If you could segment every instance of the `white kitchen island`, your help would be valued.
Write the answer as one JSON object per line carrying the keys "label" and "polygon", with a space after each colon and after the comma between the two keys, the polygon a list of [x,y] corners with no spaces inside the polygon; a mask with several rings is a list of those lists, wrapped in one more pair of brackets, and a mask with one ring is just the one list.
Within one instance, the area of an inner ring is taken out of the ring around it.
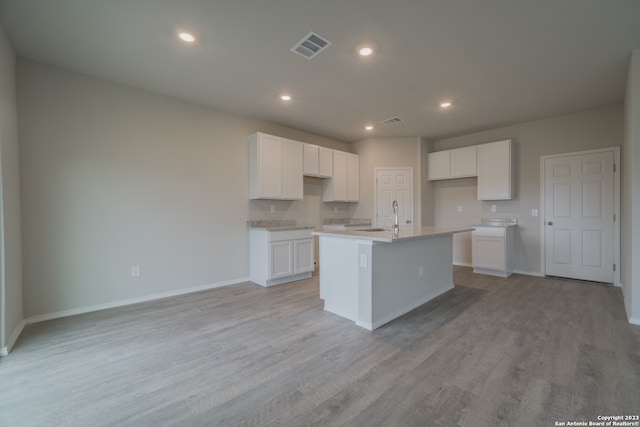
{"label": "white kitchen island", "polygon": [[452,269],[452,234],[459,232],[471,231],[471,228],[460,229],[425,227],[400,228],[396,233],[391,228],[380,231],[317,231],[312,233],[320,238],[320,298],[324,300],[325,310],[354,321],[357,325],[369,330],[373,330],[414,309],[454,287]]}

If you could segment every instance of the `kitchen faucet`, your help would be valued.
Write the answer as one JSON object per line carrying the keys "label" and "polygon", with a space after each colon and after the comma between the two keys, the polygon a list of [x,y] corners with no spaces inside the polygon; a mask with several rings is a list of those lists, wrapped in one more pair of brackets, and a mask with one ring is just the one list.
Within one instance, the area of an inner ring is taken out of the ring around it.
{"label": "kitchen faucet", "polygon": [[395,199],[392,204],[392,207],[394,218],[393,228],[396,229],[400,228],[399,227],[398,212],[398,203]]}

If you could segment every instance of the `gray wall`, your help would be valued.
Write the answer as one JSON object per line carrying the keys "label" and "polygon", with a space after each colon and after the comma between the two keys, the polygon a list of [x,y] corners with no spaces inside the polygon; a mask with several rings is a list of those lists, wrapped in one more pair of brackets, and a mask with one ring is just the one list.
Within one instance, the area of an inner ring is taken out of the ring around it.
{"label": "gray wall", "polygon": [[392,167],[413,167],[414,223],[420,226],[422,202],[421,180],[422,162],[422,152],[423,148],[422,139],[418,137],[390,137],[388,138],[372,138],[359,141],[351,144],[352,151],[359,154],[360,166],[360,198],[359,203],[353,205],[354,216],[360,218],[371,218],[373,223],[375,223],[374,193],[375,189],[375,168]]}
{"label": "gray wall", "polygon": [[[432,150],[437,151],[505,139],[512,139],[514,144],[515,197],[508,201],[477,201],[477,178],[440,181],[434,183],[435,224],[439,226],[455,226],[472,224],[485,217],[508,218],[518,218],[519,226],[516,241],[516,270],[527,274],[541,274],[541,252],[540,217],[531,217],[531,209],[540,209],[540,157],[544,155],[566,153],[607,147],[622,146],[624,141],[624,113],[622,104],[618,104],[602,108],[457,137],[435,141]],[[458,236],[454,242],[454,262],[461,264],[471,264],[470,233]],[[497,204],[497,213],[491,213],[490,207]],[[462,214],[457,211],[457,206],[462,206]]]}
{"label": "gray wall", "polygon": [[[348,208],[339,203],[342,212],[334,213],[332,205],[320,203],[321,185],[319,180],[305,179],[305,201],[289,202],[249,201],[247,136],[259,131],[348,151],[348,144],[245,118],[25,60],[19,60],[17,70],[23,222],[25,316],[29,317],[95,306],[203,286],[234,282],[248,277],[248,246],[247,219],[296,217],[301,213],[315,223],[326,217],[343,215]],[[130,278],[130,267],[141,265],[141,278]],[[276,206],[276,214],[270,214],[270,205]]]}
{"label": "gray wall", "polygon": [[0,26],[0,212],[0,350],[4,352],[6,347],[10,347],[17,336],[18,329],[23,319],[21,244],[20,192],[16,97],[15,68],[15,54],[3,31]]}
{"label": "gray wall", "polygon": [[626,308],[628,317],[635,323],[640,324],[640,263],[638,263],[638,255],[640,251],[640,50],[635,50],[631,55],[625,101],[625,130],[624,143],[622,151],[622,167],[621,200],[622,204],[621,215],[622,222],[621,243],[622,248],[621,253],[621,279]]}

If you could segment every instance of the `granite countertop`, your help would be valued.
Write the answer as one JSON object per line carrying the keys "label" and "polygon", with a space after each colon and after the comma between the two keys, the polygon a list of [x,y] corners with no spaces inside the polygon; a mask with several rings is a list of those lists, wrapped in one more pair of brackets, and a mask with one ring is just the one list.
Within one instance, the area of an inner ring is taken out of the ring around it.
{"label": "granite countertop", "polygon": [[389,227],[385,227],[379,231],[351,230],[321,231],[316,231],[311,234],[321,236],[338,236],[342,237],[369,240],[379,242],[384,242],[389,243],[397,241],[420,238],[425,238],[442,235],[451,234],[462,232],[472,231],[472,227],[462,228],[428,227],[401,227],[396,234],[393,229]]}
{"label": "granite countertop", "polygon": [[504,227],[504,228],[508,227],[517,226],[519,221],[516,219],[496,219],[498,218],[491,219],[483,218],[480,222],[472,227]]}
{"label": "granite countertop", "polygon": [[260,229],[270,231],[302,230],[303,229],[313,229],[317,227],[310,225],[297,224],[297,220],[247,220],[247,227],[250,229]]}
{"label": "granite countertop", "polygon": [[334,225],[355,226],[364,226],[371,225],[371,218],[332,218],[330,219],[326,219],[323,221],[323,225]]}

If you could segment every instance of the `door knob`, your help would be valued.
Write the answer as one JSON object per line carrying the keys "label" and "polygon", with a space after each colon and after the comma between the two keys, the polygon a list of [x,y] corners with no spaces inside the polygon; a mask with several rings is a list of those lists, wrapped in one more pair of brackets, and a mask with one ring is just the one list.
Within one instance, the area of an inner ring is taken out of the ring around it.
{"label": "door knob", "polygon": [[554,222],[550,221],[546,224],[550,226],[554,224],[552,223]]}
{"label": "door knob", "polygon": [[410,224],[413,222],[410,220],[406,220],[406,224]]}

